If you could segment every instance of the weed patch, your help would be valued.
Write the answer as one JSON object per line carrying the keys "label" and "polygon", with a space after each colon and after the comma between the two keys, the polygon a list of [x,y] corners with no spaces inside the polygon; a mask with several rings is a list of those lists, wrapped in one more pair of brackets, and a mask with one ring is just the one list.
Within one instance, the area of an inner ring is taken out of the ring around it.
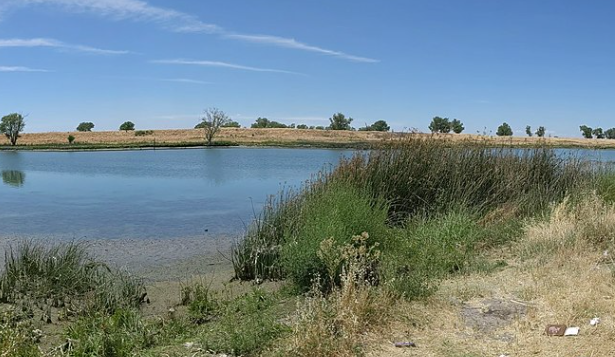
{"label": "weed patch", "polygon": [[52,320],[52,310],[57,311],[58,316],[70,316],[102,312],[111,313],[118,309],[139,307],[145,294],[145,288],[141,282],[124,273],[113,271],[103,264],[92,259],[87,253],[84,246],[75,243],[61,244],[48,248],[32,242],[24,242],[14,249],[10,248],[5,255],[5,266],[0,278],[0,301],[19,305],[33,317],[35,308],[39,309],[47,321]]}
{"label": "weed patch", "polygon": [[316,278],[309,296],[299,306],[293,333],[287,349],[281,348],[287,355],[302,356],[355,356],[363,351],[362,338],[363,334],[386,321],[392,300],[385,290],[375,286],[370,278],[374,264],[380,257],[380,253],[375,245],[369,243],[369,237],[367,233],[352,238],[351,243],[340,247],[334,247],[331,241],[322,243],[320,256],[332,257],[331,250],[339,252],[343,259],[341,272],[338,276],[340,283],[332,286],[329,295],[324,295],[321,289],[322,283]]}

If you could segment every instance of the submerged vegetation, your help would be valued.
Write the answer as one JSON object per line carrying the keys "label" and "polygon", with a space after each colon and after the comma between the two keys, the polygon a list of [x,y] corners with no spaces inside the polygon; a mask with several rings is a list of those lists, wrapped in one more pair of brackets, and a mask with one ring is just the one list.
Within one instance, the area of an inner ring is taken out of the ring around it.
{"label": "submerged vegetation", "polygon": [[[203,356],[221,354],[240,356],[353,356],[374,353],[368,336],[389,334],[386,326],[404,325],[395,329],[430,335],[429,324],[436,321],[446,329],[451,316],[442,314],[458,308],[460,303],[487,294],[465,281],[478,274],[481,279],[528,279],[530,284],[497,291],[514,291],[515,297],[556,309],[539,297],[558,288],[541,279],[542,265],[556,272],[565,263],[581,266],[586,259],[593,268],[574,269],[579,284],[588,284],[592,274],[609,281],[592,281],[603,296],[612,284],[614,273],[595,270],[594,255],[604,261],[615,246],[615,177],[610,170],[577,160],[560,158],[548,147],[518,151],[475,142],[453,147],[441,139],[412,137],[345,159],[335,169],[321,172],[300,188],[288,189],[273,197],[234,248],[232,259],[236,279],[262,284],[268,280],[285,280],[282,289],[271,291],[259,286],[237,294],[226,287],[219,291],[203,281],[182,284],[175,304],[166,312],[152,317],[140,311],[147,298],[142,282],[93,260],[78,243],[47,248],[29,242],[7,252],[5,266],[0,277],[0,299],[11,308],[0,314],[0,350],[11,356],[41,356],[36,318],[68,321],[60,342],[45,355],[56,356]],[[429,356],[486,355],[478,342],[469,347],[451,343],[459,333],[449,333],[446,338],[434,333],[424,344],[440,343]],[[557,299],[557,306],[566,304],[568,322],[584,314],[607,313],[613,307],[580,295],[580,305]],[[451,279],[463,277],[462,286],[442,299],[438,296],[449,292]],[[428,318],[422,310],[432,308]],[[519,355],[528,355],[523,346]],[[515,331],[524,334],[523,325]]]}

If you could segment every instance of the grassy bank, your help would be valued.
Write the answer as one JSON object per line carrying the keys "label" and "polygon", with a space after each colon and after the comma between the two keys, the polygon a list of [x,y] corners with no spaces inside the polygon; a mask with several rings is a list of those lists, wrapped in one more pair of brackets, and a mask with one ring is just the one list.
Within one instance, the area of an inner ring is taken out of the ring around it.
{"label": "grassy bank", "polygon": [[[5,138],[0,138],[0,150],[84,150],[129,149],[167,147],[196,147],[203,146],[205,142],[203,129],[180,129],[176,130],[111,131],[107,132],[70,132],[24,133],[19,139],[16,147],[11,147]],[[360,148],[371,147],[385,140],[398,139],[409,136],[432,137],[431,134],[386,133],[380,132],[284,129],[263,129],[223,128],[213,141],[219,145],[299,147]],[[449,145],[467,145],[472,142],[494,146],[529,147],[544,146],[566,148],[587,148],[598,149],[615,148],[615,140],[596,139],[517,137],[497,137],[469,134],[438,134],[433,137],[444,140]],[[74,143],[69,145],[67,138],[70,135],[74,137]]]}
{"label": "grassy bank", "polygon": [[[350,356],[361,355],[460,356],[556,354],[573,349],[576,354],[606,355],[615,348],[612,296],[615,238],[614,175],[578,161],[559,158],[548,148],[536,148],[522,153],[478,143],[453,148],[441,139],[413,137],[344,160],[334,171],[320,173],[304,186],[276,194],[237,244],[233,256],[235,282],[217,285],[207,279],[182,282],[173,299],[154,313],[148,307],[147,298],[156,304],[156,296],[142,295],[142,284],[125,274],[108,269],[82,253],[78,246],[63,246],[50,249],[29,245],[14,251],[4,268],[0,287],[6,308],[0,323],[0,351],[10,351],[15,356],[42,356],[42,352],[54,356],[206,356],[218,354],[249,356]],[[586,324],[591,317],[604,317],[598,330],[569,340],[544,337],[544,326],[549,323]],[[60,316],[54,305],[59,296],[70,312]],[[61,331],[51,343],[47,331],[57,324]],[[415,342],[417,347],[395,348],[393,342]]]}

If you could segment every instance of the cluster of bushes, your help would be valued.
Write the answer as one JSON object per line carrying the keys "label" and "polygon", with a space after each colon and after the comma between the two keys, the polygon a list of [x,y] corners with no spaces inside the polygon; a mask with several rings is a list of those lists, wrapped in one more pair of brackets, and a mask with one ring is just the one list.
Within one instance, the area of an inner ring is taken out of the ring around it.
{"label": "cluster of bushes", "polygon": [[594,137],[598,139],[615,139],[615,128],[611,128],[604,131],[601,127],[596,128],[592,128],[585,125],[579,127],[582,134],[584,138],[588,138],[590,139]]}
{"label": "cluster of bushes", "polygon": [[[305,124],[286,124],[259,117],[251,126],[251,128],[277,128],[302,129],[325,130],[356,130],[351,125],[353,118],[347,117],[341,113],[336,113],[329,119],[330,125],[326,127],[322,126],[309,126]],[[378,120],[372,124],[358,129],[360,131],[390,131],[390,126],[383,120]]]}
{"label": "cluster of bushes", "polygon": [[465,129],[462,122],[457,119],[449,120],[449,118],[444,118],[437,116],[432,119],[432,120],[429,126],[430,131],[433,133],[443,133],[445,134],[451,132],[451,131],[457,134],[461,133]]}
{"label": "cluster of bushes", "polygon": [[321,130],[325,130],[325,126],[309,126],[305,124],[300,124],[296,125],[295,123],[287,124],[282,123],[264,118],[260,117],[256,119],[255,123],[251,124],[251,128],[258,128],[262,129],[267,128],[273,128],[300,129],[304,130],[306,129]]}
{"label": "cluster of bushes", "polygon": [[149,136],[154,134],[154,131],[152,130],[138,130],[136,131],[135,132],[135,136]]}

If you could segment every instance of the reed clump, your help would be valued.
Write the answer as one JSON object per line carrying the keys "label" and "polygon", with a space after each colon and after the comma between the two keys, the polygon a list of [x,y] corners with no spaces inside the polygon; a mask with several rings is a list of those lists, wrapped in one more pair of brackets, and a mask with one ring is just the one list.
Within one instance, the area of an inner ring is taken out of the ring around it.
{"label": "reed clump", "polygon": [[[559,158],[552,149],[544,147],[519,150],[507,147],[495,148],[491,142],[469,142],[465,145],[440,138],[408,135],[402,139],[389,141],[376,150],[356,153],[352,158],[342,160],[334,170],[322,172],[299,189],[286,191],[271,199],[243,239],[235,247],[233,257],[236,278],[243,280],[281,279],[289,277],[305,289],[314,273],[323,273],[322,264],[314,254],[321,241],[333,236],[337,244],[345,244],[351,236],[368,231],[385,247],[399,247],[397,241],[413,239],[411,235],[394,231],[413,224],[418,220],[436,219],[453,211],[463,211],[486,228],[522,217],[534,215],[549,208],[551,203],[561,201],[565,196],[578,194],[593,176],[581,160]],[[299,265],[306,267],[299,275],[294,267]],[[505,242],[490,240],[490,244]]]}
{"label": "reed clump", "polygon": [[42,314],[42,320],[51,321],[53,313],[59,319],[95,313],[111,313],[119,309],[139,307],[146,294],[143,283],[123,272],[113,270],[92,258],[87,252],[86,247],[77,243],[58,244],[50,247],[29,240],[20,244],[15,248],[11,247],[5,253],[4,268],[0,275],[0,302],[18,305],[32,317],[36,312]]}

